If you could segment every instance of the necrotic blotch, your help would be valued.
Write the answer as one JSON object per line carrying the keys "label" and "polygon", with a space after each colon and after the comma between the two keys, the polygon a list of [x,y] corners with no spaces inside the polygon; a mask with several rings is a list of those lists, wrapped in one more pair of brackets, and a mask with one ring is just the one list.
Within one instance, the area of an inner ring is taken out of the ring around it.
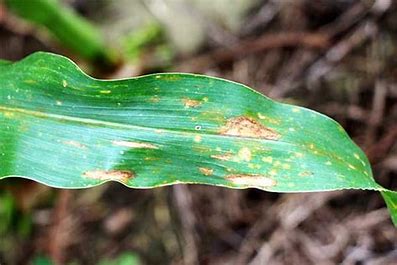
{"label": "necrotic blotch", "polygon": [[201,103],[200,101],[187,98],[183,98],[185,99],[182,99],[182,101],[185,107],[190,108],[194,108],[202,104]]}
{"label": "necrotic blotch", "polygon": [[138,148],[153,149],[157,149],[159,148],[155,145],[150,143],[139,142],[125,141],[113,141],[112,144],[116,146],[126,147],[131,148]]}
{"label": "necrotic blotch", "polygon": [[87,147],[83,144],[77,141],[69,140],[71,141],[64,141],[63,144],[72,146],[77,148],[84,149]]}
{"label": "necrotic blotch", "polygon": [[94,170],[92,171],[88,171],[83,173],[84,177],[92,179],[101,180],[105,181],[106,180],[111,180],[120,182],[124,183],[128,182],[128,180],[134,177],[134,176],[133,172],[125,170],[107,170],[109,171],[103,170]]}
{"label": "necrotic blotch", "polygon": [[266,127],[254,119],[243,116],[232,118],[228,120],[226,125],[220,130],[220,134],[223,135],[235,136],[242,137],[259,138],[271,140],[278,140],[280,137],[280,135],[272,129]]}
{"label": "necrotic blotch", "polygon": [[199,170],[203,175],[208,176],[212,175],[213,173],[213,169],[202,167],[200,167]]}
{"label": "necrotic blotch", "polygon": [[227,161],[231,160],[232,156],[232,154],[230,153],[224,153],[226,154],[211,155],[211,158],[218,159],[218,160]]}
{"label": "necrotic blotch", "polygon": [[274,186],[278,183],[273,179],[269,177],[263,175],[259,175],[239,174],[232,174],[234,175],[229,175],[225,177],[234,184],[239,186],[246,187],[257,187],[266,188]]}

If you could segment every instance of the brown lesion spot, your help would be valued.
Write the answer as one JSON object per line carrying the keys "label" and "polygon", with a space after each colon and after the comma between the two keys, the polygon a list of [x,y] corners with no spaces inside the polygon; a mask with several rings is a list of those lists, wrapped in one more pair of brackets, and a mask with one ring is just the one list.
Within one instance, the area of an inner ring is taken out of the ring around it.
{"label": "brown lesion spot", "polygon": [[114,140],[116,141],[112,141],[112,144],[116,146],[126,147],[131,148],[135,148],[152,149],[158,149],[158,146],[155,145],[150,143],[144,142],[125,141],[123,140]]}
{"label": "brown lesion spot", "polygon": [[99,180],[103,181],[108,180],[116,181],[124,183],[127,183],[128,181],[129,180],[135,176],[133,172],[132,171],[124,170],[94,170],[92,171],[88,171],[83,173],[83,176],[87,178]]}
{"label": "brown lesion spot", "polygon": [[256,187],[267,188],[275,186],[277,183],[274,179],[270,177],[265,175],[249,174],[231,174],[233,175],[228,175],[227,174],[226,179],[230,181],[234,184],[238,186],[245,187]]}
{"label": "brown lesion spot", "polygon": [[64,141],[62,142],[63,144],[71,146],[82,149],[86,149],[87,148],[86,145],[83,144],[77,141],[71,140],[67,141]]}
{"label": "brown lesion spot", "polygon": [[149,102],[153,103],[157,103],[160,102],[160,97],[156,95],[157,96],[154,96],[150,98],[149,97]]}
{"label": "brown lesion spot", "polygon": [[198,100],[195,100],[187,98],[183,98],[182,101],[185,107],[188,108],[194,108],[200,106],[202,102]]}
{"label": "brown lesion spot", "polygon": [[309,177],[314,175],[314,173],[310,171],[303,171],[298,174],[300,177]]}
{"label": "brown lesion spot", "polygon": [[228,153],[213,155],[211,155],[211,158],[218,159],[216,160],[228,161],[232,159],[233,155],[232,153],[228,152]]}
{"label": "brown lesion spot", "polygon": [[225,126],[221,128],[220,133],[222,135],[242,137],[259,138],[271,140],[277,140],[282,136],[272,129],[266,127],[259,122],[251,118],[243,116],[238,116],[228,120]]}
{"label": "brown lesion spot", "polygon": [[214,170],[209,168],[201,167],[200,166],[199,170],[202,174],[206,176],[210,176],[213,175]]}

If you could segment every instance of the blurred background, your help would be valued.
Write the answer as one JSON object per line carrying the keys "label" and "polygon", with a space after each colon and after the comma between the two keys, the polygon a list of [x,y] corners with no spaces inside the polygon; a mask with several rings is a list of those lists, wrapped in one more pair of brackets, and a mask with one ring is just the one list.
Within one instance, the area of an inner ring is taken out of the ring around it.
{"label": "blurred background", "polygon": [[[50,51],[68,56],[88,73],[99,78],[122,78],[157,72],[177,71],[201,73],[241,82],[274,99],[307,107],[329,115],[342,124],[352,138],[367,154],[372,164],[376,181],[391,189],[397,190],[397,2],[389,0],[113,0],[0,0],[0,59],[18,60],[36,51]],[[397,230],[393,227],[383,201],[377,192],[361,191],[345,191],[297,194],[274,194],[253,189],[238,190],[196,185],[180,185],[149,190],[133,190],[116,183],[111,183],[87,190],[63,190],[50,188],[30,181],[13,179],[0,181],[0,264],[222,264],[315,264],[372,265],[397,264]]]}

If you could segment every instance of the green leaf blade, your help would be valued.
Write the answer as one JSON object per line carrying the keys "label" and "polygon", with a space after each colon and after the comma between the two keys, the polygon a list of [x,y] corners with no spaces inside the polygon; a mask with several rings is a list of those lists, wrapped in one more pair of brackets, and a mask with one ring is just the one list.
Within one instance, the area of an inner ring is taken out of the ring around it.
{"label": "green leaf blade", "polygon": [[45,53],[36,53],[17,63],[4,66],[0,74],[0,120],[2,129],[0,133],[0,177],[19,176],[32,179],[54,187],[71,188],[91,187],[112,180],[136,188],[149,188],[180,183],[195,183],[238,188],[253,187],[269,191],[284,192],[322,191],[344,189],[382,189],[374,180],[369,162],[363,152],[353,143],[340,125],[326,116],[307,109],[275,102],[240,84],[216,78],[190,74],[158,74],[129,79],[108,81],[93,79],[82,73],[75,64],[63,57]]}

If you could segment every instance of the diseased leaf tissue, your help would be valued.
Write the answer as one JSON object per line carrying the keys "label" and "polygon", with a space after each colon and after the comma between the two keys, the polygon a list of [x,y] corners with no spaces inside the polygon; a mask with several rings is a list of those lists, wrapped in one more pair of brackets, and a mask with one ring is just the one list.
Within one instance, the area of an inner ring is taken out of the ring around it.
{"label": "diseased leaf tissue", "polygon": [[0,178],[13,177],[28,178],[54,187],[69,188],[82,188],[95,186],[110,180],[117,181],[134,188],[149,188],[180,183],[195,183],[237,188],[251,187],[276,192],[294,192],[325,191],[343,189],[366,189],[380,191],[390,210],[393,221],[397,222],[397,196],[395,192],[386,190],[374,181],[368,160],[361,150],[354,144],[339,124],[325,116],[307,109],[275,102],[240,84],[220,79],[198,75],[176,73],[151,75],[130,79],[105,81],[91,78],[83,73],[76,65],[66,58],[48,53],[36,53],[19,62],[8,64],[0,64]]}

